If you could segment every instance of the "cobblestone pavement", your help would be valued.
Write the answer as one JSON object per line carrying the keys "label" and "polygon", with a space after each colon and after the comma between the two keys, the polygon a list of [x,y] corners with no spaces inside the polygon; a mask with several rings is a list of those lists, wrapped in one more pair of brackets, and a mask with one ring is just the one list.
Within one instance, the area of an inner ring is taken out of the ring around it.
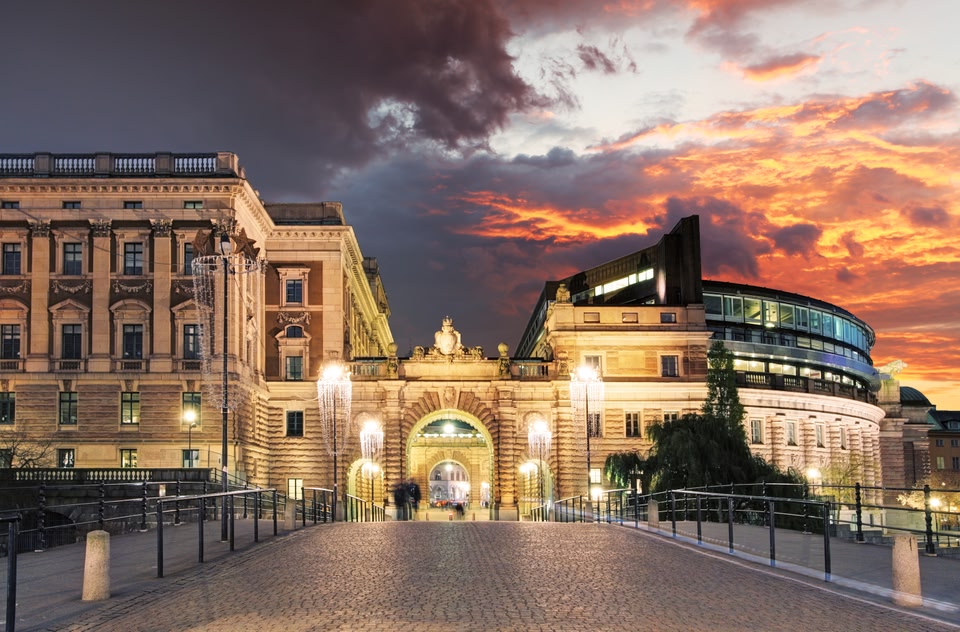
{"label": "cobblestone pavement", "polygon": [[770,571],[681,546],[648,533],[608,525],[423,521],[326,525],[295,532],[254,549],[162,579],[137,594],[112,599],[99,608],[84,613],[77,622],[49,629],[76,631],[229,630],[289,631],[312,630],[821,630],[865,631],[957,629],[948,624],[804,583]]}

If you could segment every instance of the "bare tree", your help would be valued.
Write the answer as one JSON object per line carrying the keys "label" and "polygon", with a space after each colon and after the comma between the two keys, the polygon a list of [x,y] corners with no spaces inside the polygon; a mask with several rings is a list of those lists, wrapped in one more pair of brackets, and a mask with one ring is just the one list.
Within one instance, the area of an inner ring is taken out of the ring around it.
{"label": "bare tree", "polygon": [[0,467],[24,469],[33,469],[53,466],[53,442],[51,438],[32,436],[18,430],[0,430]]}

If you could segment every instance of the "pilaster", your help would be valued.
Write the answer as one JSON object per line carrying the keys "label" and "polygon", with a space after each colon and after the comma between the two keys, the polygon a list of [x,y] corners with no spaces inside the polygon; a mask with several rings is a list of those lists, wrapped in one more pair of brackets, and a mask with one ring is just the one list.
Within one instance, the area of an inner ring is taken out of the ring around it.
{"label": "pilaster", "polygon": [[29,328],[29,346],[25,366],[26,372],[41,371],[45,372],[49,370],[49,359],[51,350],[49,321],[50,255],[50,221],[31,222],[31,281]]}
{"label": "pilaster", "polygon": [[154,279],[153,290],[153,348],[150,360],[150,371],[167,373],[173,370],[171,327],[171,283],[172,257],[171,220],[155,220],[151,222],[153,226],[153,254],[154,258],[153,275]]}
{"label": "pilaster", "polygon": [[112,341],[110,334],[112,319],[109,307],[111,276],[111,249],[112,243],[111,220],[90,220],[93,244],[92,259],[93,282],[91,306],[91,339],[88,372],[109,372],[111,368],[111,357],[110,353]]}

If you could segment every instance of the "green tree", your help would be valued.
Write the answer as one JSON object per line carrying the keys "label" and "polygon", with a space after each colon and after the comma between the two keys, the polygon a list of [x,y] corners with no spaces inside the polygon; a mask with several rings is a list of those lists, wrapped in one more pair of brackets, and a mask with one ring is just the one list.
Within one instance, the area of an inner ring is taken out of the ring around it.
{"label": "green tree", "polygon": [[[720,341],[715,341],[708,352],[708,370],[707,374],[708,394],[699,414],[689,414],[677,420],[654,425],[649,431],[653,446],[643,466],[641,480],[644,489],[655,493],[668,490],[733,484],[738,485],[766,483],[790,483],[784,490],[795,487],[797,491],[781,494],[795,496],[802,492],[802,478],[794,472],[783,472],[751,453],[743,423],[745,411],[738,394],[732,354]],[[740,492],[760,493],[740,488]]]}
{"label": "green tree", "polygon": [[632,488],[635,481],[639,478],[644,465],[644,460],[637,451],[629,451],[627,452],[618,452],[608,455],[605,461],[604,468],[605,477],[609,480],[618,488]]}

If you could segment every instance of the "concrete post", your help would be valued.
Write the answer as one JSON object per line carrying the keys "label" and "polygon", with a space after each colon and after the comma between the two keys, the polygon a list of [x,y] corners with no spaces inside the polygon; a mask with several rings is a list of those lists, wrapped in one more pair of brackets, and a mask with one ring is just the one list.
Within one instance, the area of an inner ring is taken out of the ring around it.
{"label": "concrete post", "polygon": [[916,536],[905,534],[893,535],[892,569],[893,601],[898,605],[910,607],[920,607],[922,603],[919,562]]}
{"label": "concrete post", "polygon": [[650,499],[648,503],[648,518],[647,520],[648,528],[655,529],[659,529],[658,500]]}
{"label": "concrete post", "polygon": [[296,501],[290,498],[288,498],[285,505],[284,520],[284,525],[285,529],[292,531],[297,529],[296,518]]}
{"label": "concrete post", "polygon": [[110,595],[110,534],[103,530],[95,530],[87,534],[82,594],[82,601],[95,601],[108,599]]}

